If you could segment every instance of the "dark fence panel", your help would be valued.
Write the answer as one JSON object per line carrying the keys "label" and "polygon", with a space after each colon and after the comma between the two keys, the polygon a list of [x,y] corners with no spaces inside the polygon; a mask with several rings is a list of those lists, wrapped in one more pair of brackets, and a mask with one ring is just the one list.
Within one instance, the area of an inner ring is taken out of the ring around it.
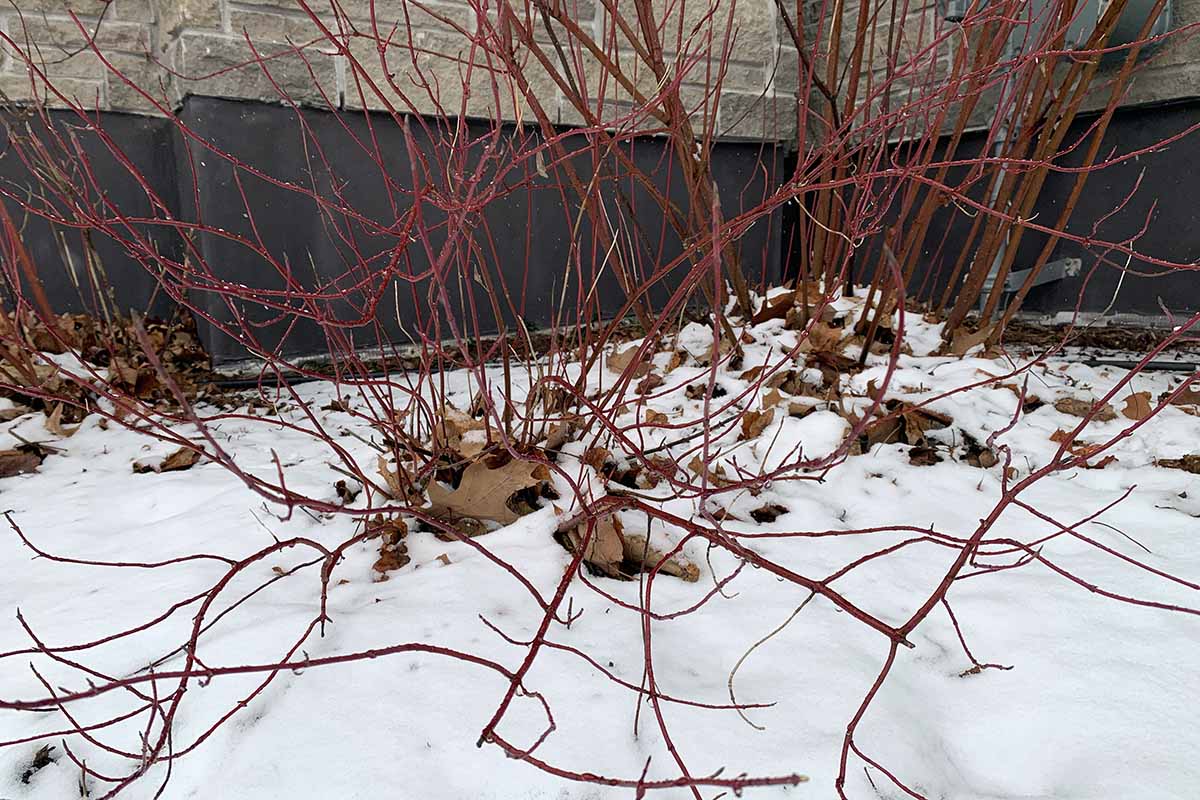
{"label": "dark fence panel", "polygon": [[[1065,232],[1111,242],[1133,241],[1132,246],[1141,254],[1178,263],[1194,263],[1200,260],[1200,205],[1192,201],[1200,168],[1200,138],[1189,135],[1156,152],[1117,163],[1091,174]],[[1043,315],[1079,311],[1163,317],[1160,302],[1176,314],[1200,311],[1200,272],[1163,269],[1134,260],[1126,271],[1126,255],[1097,246],[1087,246],[1059,239],[1049,259],[1078,258],[1083,264],[1079,275],[1032,288],[1021,310]],[[931,225],[909,290],[923,300],[940,298],[967,243],[974,218],[951,203],[939,209]],[[1100,157],[1111,159],[1149,147],[1200,122],[1200,103],[1194,102],[1120,110],[1113,118],[1101,147]],[[1045,183],[1035,211],[1037,223],[1054,226],[1074,184],[1076,172],[1052,172]],[[1018,270],[1032,266],[1047,239],[1047,235],[1027,229],[1021,240],[1012,269]],[[882,263],[879,238],[867,241],[856,255],[856,282],[863,282]],[[978,156],[985,141],[982,133],[966,135],[955,156],[966,160]],[[1094,116],[1078,119],[1064,141],[1077,143],[1096,120]],[[1078,166],[1083,160],[1086,143],[1061,158],[1062,167]],[[986,202],[987,180],[979,180],[967,194],[976,201]],[[953,186],[966,177],[968,167],[951,169],[946,181]],[[792,264],[799,263],[796,252],[789,254]],[[800,242],[785,232],[785,241]]]}
{"label": "dark fence panel", "polygon": [[[559,167],[526,163],[501,178],[506,193],[478,215],[452,224],[470,226],[472,251],[454,254],[460,262],[469,259],[486,269],[506,299],[496,316],[481,286],[465,279],[446,298],[430,294],[429,282],[400,280],[384,288],[376,315],[383,330],[358,329],[358,347],[408,341],[418,327],[435,339],[451,335],[450,328],[431,329],[428,305],[447,302],[469,334],[489,334],[521,317],[532,330],[564,318],[555,313],[564,297],[569,310],[577,294],[595,290],[604,314],[618,313],[625,298],[603,253],[594,248],[591,230]],[[188,127],[209,142],[275,178],[313,187],[387,229],[414,203],[412,189],[445,189],[445,178],[414,168],[403,129],[386,115],[342,114],[192,97],[180,114]],[[343,319],[357,318],[381,287],[373,278],[389,260],[398,259],[407,275],[419,276],[442,251],[447,220],[432,193],[420,200],[429,235],[409,243],[405,231],[379,231],[346,213],[322,211],[312,199],[239,172],[243,187],[236,186],[234,166],[192,147],[179,149],[179,193],[187,215],[198,199],[205,224],[260,240],[268,254],[291,269],[289,279],[304,287],[321,286],[348,272],[366,285],[332,306]],[[596,164],[581,135],[565,141],[579,175],[587,182],[598,168],[604,177],[602,192],[610,218],[634,230],[639,262],[647,271],[669,263],[681,253],[681,243],[645,189],[635,184],[613,155]],[[783,149],[754,143],[717,144],[712,164],[724,214],[731,217],[762,202],[781,176]],[[198,241],[206,261],[232,282],[283,289],[284,277],[242,244],[207,233]],[[657,187],[687,211],[678,170],[663,139],[643,138],[621,145],[639,169],[651,175]],[[778,280],[780,225],[757,224],[740,240],[740,252],[748,274]],[[310,323],[286,328],[282,319],[257,330],[262,344],[290,354],[325,352],[327,332]],[[470,137],[482,137],[465,160],[472,170],[484,147],[512,148],[515,137],[540,137],[533,128],[506,127],[498,138],[487,138],[488,125],[471,123]],[[220,320],[239,312],[262,324],[275,315],[251,304],[229,305],[216,302],[207,310]],[[230,339],[212,334],[207,343],[218,360],[238,359],[242,351]],[[416,150],[429,156],[437,137],[420,124],[408,126]],[[668,278],[653,297],[661,302],[673,282]],[[243,189],[253,212],[253,230],[240,196]],[[384,168],[367,155],[377,147]],[[582,243],[583,253],[573,254],[572,241]],[[195,185],[187,158],[195,165]]]}

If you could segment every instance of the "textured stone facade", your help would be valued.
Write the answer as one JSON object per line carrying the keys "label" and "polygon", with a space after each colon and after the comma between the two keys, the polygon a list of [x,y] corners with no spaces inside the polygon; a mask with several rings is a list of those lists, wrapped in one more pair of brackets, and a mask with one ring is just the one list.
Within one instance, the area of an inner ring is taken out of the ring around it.
{"label": "textured stone facade", "polygon": [[[514,86],[501,83],[494,92],[491,80],[478,68],[464,97],[467,39],[459,32],[475,30],[475,10],[465,2],[429,0],[419,9],[400,0],[313,0],[308,4],[355,57],[357,68],[326,39],[296,55],[290,48],[322,37],[316,25],[296,0],[17,0],[16,5],[0,3],[0,30],[34,54],[37,70],[49,75],[58,91],[100,109],[155,113],[155,103],[174,108],[187,93],[278,102],[289,100],[317,107],[385,109],[529,121],[534,112]],[[774,0],[724,0],[708,18],[708,3],[653,0],[662,10],[662,36],[667,45],[713,30],[718,41],[729,18],[736,30],[714,120],[705,98],[712,83],[709,63],[692,63],[682,82],[683,98],[696,112],[697,126],[721,136],[788,140],[795,136],[794,103],[798,57]],[[1173,42],[1135,79],[1127,102],[1146,103],[1200,96],[1200,37]],[[0,65],[0,91],[12,99],[27,99],[34,91],[55,106],[42,81],[5,47]],[[584,121],[549,75],[532,63],[527,74],[547,115],[564,125]],[[895,23],[915,53],[943,26],[935,3],[911,3],[909,15]],[[603,93],[611,120],[630,106],[627,91],[601,79],[602,70],[584,54],[584,90],[593,102]],[[612,25],[600,0],[564,0],[575,23],[602,41]],[[1174,11],[1177,27],[1200,19],[1200,0],[1177,0]],[[859,0],[845,0],[842,53],[849,51]],[[155,101],[125,82],[86,45],[93,34],[109,62]],[[372,5],[381,38],[393,37],[394,47],[379,48],[374,39],[354,33],[371,31]],[[922,70],[943,70],[950,54],[926,53]],[[637,74],[637,91],[653,93],[656,83],[648,69]],[[814,0],[801,0],[797,21],[813,18]],[[636,61],[632,46],[625,41],[618,55]],[[434,78],[423,87],[413,73]],[[538,36],[553,53],[548,34]]]}
{"label": "textured stone facade", "polygon": [[[397,0],[339,0],[335,15],[328,0],[308,3],[355,57],[354,64],[325,40],[297,55],[289,49],[323,35],[299,3],[276,0],[20,0],[18,9],[0,4],[0,29],[35,56],[37,70],[49,75],[58,91],[87,105],[109,110],[155,113],[155,102],[173,108],[187,93],[278,102],[285,98],[315,107],[366,108],[532,121],[535,114],[516,87],[502,79],[495,92],[486,73],[476,68],[466,98],[463,89],[468,40],[460,31],[474,31],[476,11],[467,3],[430,1],[417,8]],[[791,87],[796,78],[776,73],[779,45],[773,0],[738,0],[732,7],[735,37],[714,120],[711,115],[710,68],[702,61],[692,64],[682,81],[683,97],[696,111],[697,126],[725,137],[787,139],[794,134]],[[727,0],[709,20],[694,1],[690,7],[675,0],[654,0],[663,7],[663,39],[670,44],[710,25],[719,39],[734,0]],[[531,63],[527,73],[544,111],[558,124],[580,124],[584,119],[546,72]],[[6,50],[0,68],[0,89],[11,99],[26,99],[35,91],[52,105],[59,105],[36,74],[31,81],[25,64]],[[630,97],[585,56],[583,89],[593,103],[604,96],[606,122],[627,111]],[[604,6],[593,0],[568,0],[573,20],[602,41],[606,23]],[[149,100],[115,74],[90,48],[70,13],[74,12],[89,36],[95,31],[107,59],[155,99]],[[637,72],[637,90],[651,94],[657,85],[648,69]],[[372,4],[381,38],[395,41],[381,53],[372,34]],[[621,48],[620,55],[636,62],[632,48]],[[537,37],[553,52],[548,34]],[[425,87],[413,74],[432,77]],[[419,71],[410,69],[414,51]]]}

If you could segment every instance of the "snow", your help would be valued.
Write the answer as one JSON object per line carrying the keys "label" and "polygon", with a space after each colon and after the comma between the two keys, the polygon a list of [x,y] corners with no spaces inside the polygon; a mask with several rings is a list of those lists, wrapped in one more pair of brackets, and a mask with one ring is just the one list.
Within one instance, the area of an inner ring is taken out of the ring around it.
{"label": "snow", "polygon": [[[1200,618],[1105,598],[1035,562],[955,582],[948,599],[976,658],[1012,667],[963,675],[970,665],[945,609],[937,608],[913,633],[855,735],[860,749],[924,795],[957,800],[1195,798],[1199,784]],[[509,683],[495,671],[426,652],[408,651],[355,662],[283,670],[224,726],[208,730],[269,675],[223,675],[189,687],[173,727],[175,753],[165,798],[551,798],[587,800],[633,796],[635,791],[571,782],[475,743]],[[230,609],[199,643],[207,666],[271,663],[293,650],[296,663],[397,644],[420,643],[467,651],[515,670],[526,652],[518,643],[534,636],[543,613],[528,591],[474,546],[414,531],[407,537],[411,563],[380,583],[372,575],[377,543],[357,544],[333,572],[325,636],[308,630],[320,608],[317,551],[298,545],[255,563],[220,594],[209,617]],[[90,419],[32,474],[0,480],[0,502],[35,546],[75,560],[154,563],[200,552],[238,560],[291,536],[335,546],[354,533],[353,521],[272,507],[219,464],[205,462],[180,473],[132,474],[131,462],[169,453],[175,446]],[[887,640],[819,596],[741,663],[733,685],[739,702],[773,704],[744,711],[754,728],[731,711],[661,704],[675,747],[694,775],[808,775],[806,784],[745,790],[756,798],[831,798],[845,730],[888,655]],[[219,581],[227,566],[210,558],[155,568],[102,567],[35,558],[14,533],[0,538],[6,580],[0,586],[0,701],[87,688],[86,664],[94,681],[178,668],[197,606],[188,606],[141,633],[54,660],[34,651],[20,619],[49,647],[95,640],[139,625]],[[1054,472],[1021,495],[1033,508],[1112,550],[1191,583],[1167,581],[1069,535],[1042,544],[1044,559],[1104,590],[1159,603],[1195,606],[1200,575],[1200,478],[1153,462],[1195,452],[1200,419],[1171,406],[1114,446],[1108,467]],[[904,532],[797,538],[769,534],[908,526],[968,537],[1001,500],[1002,465],[983,470],[950,458],[931,466],[910,465],[906,445],[883,444],[820,475],[799,471],[729,500],[725,528],[761,555],[815,579],[912,534]],[[652,603],[661,614],[690,607],[735,570],[737,576],[695,614],[651,623],[655,676],[663,693],[711,704],[729,703],[729,674],[745,653],[797,611],[808,592],[692,539],[682,552],[702,569],[700,583],[656,578]],[[981,442],[1001,430],[1018,480],[1047,464],[1059,448],[1049,437],[1080,422],[1052,407],[1058,397],[1101,398],[1126,372],[1050,360],[1013,379],[1047,403],[1012,424],[1017,394],[989,386],[946,394],[1014,369],[1006,359],[935,357],[937,330],[910,314],[915,354],[900,357],[888,394],[952,416],[954,428],[929,433],[950,443],[963,430]],[[632,778],[667,779],[679,775],[649,707],[573,653],[549,648],[536,658],[524,685],[546,697],[557,727],[535,754],[561,768]],[[279,459],[290,489],[335,500],[333,457],[294,405],[275,418],[222,420],[213,428],[221,444],[251,474],[274,480]],[[927,543],[899,550],[837,580],[838,592],[890,624],[901,625],[936,588],[958,550]],[[575,579],[567,593],[578,619],[550,634],[635,686],[643,680],[643,619]],[[0,710],[0,740],[47,736],[57,760],[21,781],[41,740],[0,748],[0,798],[78,798],[81,769],[62,752],[63,712],[30,713]],[[834,452],[849,425],[834,409],[821,409],[799,419],[780,414],[756,441],[739,442],[732,428],[709,463],[771,469]],[[552,540],[557,513],[550,504],[474,542],[512,565],[544,596],[551,597],[571,557]],[[67,741],[94,774],[124,774],[132,761],[95,743],[139,754],[144,715]],[[711,375],[705,366],[684,366],[617,425],[643,420],[647,409],[695,417],[704,403],[684,396],[683,386]],[[537,699],[519,696],[496,730],[509,741],[528,747],[547,721]],[[369,426],[349,414],[322,409],[317,416],[360,463],[374,463]],[[987,536],[1034,543],[1057,528],[1021,508],[1009,505]],[[880,771],[852,757],[844,789],[851,798],[905,797]],[[67,707],[84,726],[136,709],[131,692],[115,691]],[[795,344],[795,335],[773,320],[745,350],[747,368]],[[37,415],[8,424],[0,445],[50,438]],[[297,389],[315,410],[348,393],[346,387],[310,383]],[[168,775],[158,764],[121,796],[150,799]],[[635,606],[643,585],[591,577],[588,582]],[[1102,442],[1132,424],[1122,416],[1089,425],[1080,438]],[[709,352],[712,330],[690,325],[678,342],[696,355]],[[1157,395],[1179,384],[1177,376],[1145,373],[1131,388]],[[850,386],[860,392],[884,379],[885,359],[876,356]],[[665,499],[663,508],[686,519],[699,514],[694,498]],[[752,389],[734,374],[721,373],[725,403]],[[770,502],[787,508],[774,522],[752,523],[748,512]],[[453,375],[460,408],[472,395],[467,375]],[[622,511],[627,529],[643,533],[646,518]],[[677,533],[657,524],[651,539],[677,542]],[[92,797],[112,787],[93,776],[85,781]],[[690,797],[686,789],[652,791],[659,798]],[[983,558],[988,563],[1015,563],[1014,553]],[[685,464],[694,454],[681,445],[671,455]],[[598,371],[591,379],[610,387],[616,376]],[[647,448],[679,435],[667,428]]]}

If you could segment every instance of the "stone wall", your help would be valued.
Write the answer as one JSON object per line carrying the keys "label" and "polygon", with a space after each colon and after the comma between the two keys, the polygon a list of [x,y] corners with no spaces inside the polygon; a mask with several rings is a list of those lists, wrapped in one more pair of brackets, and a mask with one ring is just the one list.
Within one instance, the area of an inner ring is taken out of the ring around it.
{"label": "stone wall", "polygon": [[114,67],[128,75],[136,82],[151,84],[157,81],[156,69],[148,55],[157,44],[157,29],[152,0],[15,0],[0,3],[0,31],[31,56],[36,72],[31,77],[25,63],[14,56],[6,40],[0,50],[0,92],[10,99],[27,101],[34,92],[52,106],[62,105],[36,73],[51,76],[54,89],[90,108],[148,111],[151,106],[127,85],[114,77],[88,44],[93,39]]}
{"label": "stone wall", "polygon": [[[375,41],[354,32],[371,33],[371,0],[338,0],[333,14],[329,0],[311,0],[310,5],[356,57],[358,70],[327,41],[306,50],[303,57],[287,52],[293,45],[317,40],[322,33],[296,1],[283,0],[15,0],[20,11],[0,0],[0,28],[26,49],[32,44],[43,70],[62,93],[103,109],[153,113],[155,105],[121,80],[86,47],[87,40],[70,16],[73,11],[115,66],[167,107],[173,107],[187,94],[281,102],[281,91],[300,104],[321,107],[388,109],[502,119],[532,121],[533,112],[512,86],[500,85],[498,100],[485,73],[477,68],[466,100],[462,91],[467,39],[461,32],[475,29],[475,12],[468,3],[423,1],[421,10],[400,0],[374,0],[375,18],[384,40],[394,31],[395,43],[381,55]],[[780,53],[773,0],[737,0],[732,12],[736,35],[715,118],[696,110],[697,125],[722,137],[788,139],[793,135],[792,94],[796,73],[775,70],[788,56]],[[734,0],[725,0],[709,18],[707,3],[655,0],[663,9],[665,42],[675,42],[681,27],[685,38],[698,26],[720,38]],[[583,119],[545,72],[533,67],[527,71],[543,108],[555,122],[578,125]],[[5,48],[0,86],[9,98],[26,99],[36,90],[53,105],[59,105]],[[585,90],[593,102],[603,95],[608,115],[617,116],[629,107],[628,98],[603,79],[594,59],[584,59]],[[608,21],[599,0],[566,0],[578,25],[600,38]],[[683,97],[699,109],[710,83],[709,64],[693,63],[683,82]],[[415,50],[421,75],[432,76],[436,88],[422,89],[413,78],[410,58]],[[638,72],[638,90],[653,92],[656,83],[648,70]],[[619,56],[636,62],[632,48],[622,47]],[[254,63],[256,49],[271,76]]]}
{"label": "stone wall", "polygon": [[[429,0],[419,9],[400,0],[310,0],[329,31],[341,36],[360,67],[356,69],[326,40],[296,56],[289,48],[321,37],[316,25],[294,0],[0,0],[0,30],[34,54],[39,70],[52,77],[55,88],[87,105],[110,110],[155,113],[155,104],[125,82],[86,45],[93,34],[111,65],[169,109],[188,94],[282,102],[282,94],[306,106],[383,109],[529,121],[534,113],[514,87],[499,85],[498,97],[482,70],[476,69],[467,98],[462,92],[466,38],[459,31],[473,31],[476,14],[467,2]],[[715,118],[696,110],[697,127],[720,136],[788,140],[795,136],[794,99],[798,86],[798,56],[773,0],[722,0],[710,17],[707,1],[653,0],[662,10],[664,42],[712,31],[718,40],[730,17],[736,32]],[[1179,38],[1168,45],[1135,79],[1127,100],[1131,105],[1200,97],[1200,38]],[[910,52],[919,52],[943,26],[937,2],[914,1],[898,26]],[[61,105],[5,46],[0,64],[0,91],[12,99],[27,99],[35,90],[53,105]],[[527,73],[547,114],[557,123],[578,124],[584,120],[548,75],[531,65]],[[604,88],[595,60],[584,58],[585,91],[594,102],[603,93],[612,117],[628,108],[628,98],[609,81]],[[576,24],[601,39],[611,27],[601,0],[566,0]],[[683,98],[699,110],[711,80],[709,63],[693,63],[683,82]],[[1200,21],[1200,0],[1173,0],[1177,27]],[[843,54],[849,52],[859,0],[844,0]],[[395,44],[379,53],[374,41],[354,32],[371,32],[371,6],[383,38],[393,35]],[[822,0],[787,0],[787,5],[810,22]],[[944,70],[950,54],[928,53],[921,72]],[[410,62],[415,51],[420,74],[434,78],[428,89],[417,85]],[[640,91],[653,92],[654,77],[644,68],[636,80]],[[618,56],[636,61],[632,46],[625,42]],[[270,74],[253,62],[256,50]]]}

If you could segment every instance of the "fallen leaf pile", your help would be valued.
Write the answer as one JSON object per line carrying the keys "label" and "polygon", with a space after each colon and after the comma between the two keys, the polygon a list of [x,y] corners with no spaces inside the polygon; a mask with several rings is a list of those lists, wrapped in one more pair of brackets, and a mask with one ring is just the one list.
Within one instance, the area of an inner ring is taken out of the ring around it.
{"label": "fallen leaf pile", "polygon": [[[108,323],[85,314],[63,314],[48,326],[31,313],[20,315],[0,313],[0,339],[22,338],[24,347],[0,346],[0,382],[7,384],[0,394],[35,410],[44,410],[48,417],[55,414],[53,426],[79,422],[92,410],[95,394],[89,388],[65,377],[56,366],[35,353],[54,355],[72,352],[105,378],[114,389],[151,404],[173,404],[176,398],[168,385],[164,383],[144,352],[135,322],[129,318],[117,318]],[[200,343],[191,314],[180,312],[173,320],[143,319],[141,325],[158,361],[177,388],[189,396],[211,391],[211,362]],[[37,395],[50,395],[54,400],[46,401]],[[22,389],[37,389],[34,394]]]}
{"label": "fallen leaf pile", "polygon": [[[927,408],[919,408],[892,398],[882,406],[886,416],[867,425],[852,448],[852,454],[868,453],[877,444],[906,444],[914,446],[927,446],[926,432],[949,427],[953,422],[951,417]],[[845,413],[846,420],[855,426],[860,419],[851,413]]]}

